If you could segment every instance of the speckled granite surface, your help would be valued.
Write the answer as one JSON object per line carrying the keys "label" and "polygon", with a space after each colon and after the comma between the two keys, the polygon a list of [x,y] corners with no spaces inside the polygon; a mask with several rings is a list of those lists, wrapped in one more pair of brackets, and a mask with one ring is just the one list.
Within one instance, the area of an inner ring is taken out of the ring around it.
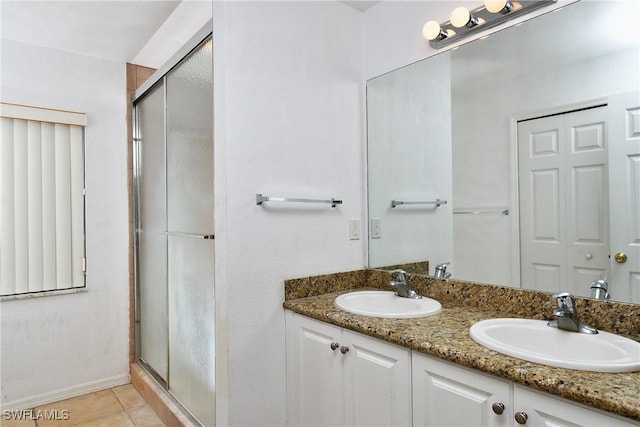
{"label": "speckled granite surface", "polygon": [[392,265],[380,267],[376,267],[377,270],[382,270],[389,271],[397,269],[401,269],[405,270],[408,274],[419,274],[428,275],[429,271],[429,262],[425,260],[426,261],[421,261],[410,263]]}
{"label": "speckled granite surface", "polygon": [[[415,319],[383,319],[350,314],[334,307],[333,300],[342,292],[364,287],[388,289],[389,273],[374,269],[285,281],[285,299],[284,307],[298,313],[459,364],[626,417],[640,422],[640,372],[626,373],[599,373],[549,367],[504,355],[481,346],[470,338],[469,327],[479,320],[500,317],[522,317],[548,319],[555,303],[549,293],[414,276],[411,283],[418,293],[439,300],[444,308],[441,314],[431,317]],[[578,304],[579,312],[586,323],[604,330],[629,336],[636,339],[640,338],[640,305],[579,299]],[[327,293],[312,289],[318,283]]]}

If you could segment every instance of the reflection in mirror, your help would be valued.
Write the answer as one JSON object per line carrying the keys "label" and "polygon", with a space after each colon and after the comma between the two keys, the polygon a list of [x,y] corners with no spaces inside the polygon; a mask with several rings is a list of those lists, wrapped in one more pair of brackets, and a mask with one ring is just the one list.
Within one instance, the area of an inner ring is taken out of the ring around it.
{"label": "reflection in mirror", "polygon": [[[553,291],[565,290],[581,296],[590,296],[590,283],[606,277],[612,299],[640,303],[640,69],[640,32],[635,19],[640,13],[640,1],[581,1],[452,50],[371,80],[367,83],[370,226],[375,224],[377,233],[370,233],[369,266],[373,268],[429,260],[431,275],[436,264],[450,261],[449,270],[456,279]],[[448,204],[439,207],[415,205],[391,208],[391,199],[406,200],[448,199]],[[625,253],[627,260],[621,263],[615,255]]]}
{"label": "reflection in mirror", "polygon": [[[381,267],[400,266],[409,271],[403,264],[416,264],[425,267],[423,271],[411,269],[415,273],[428,274],[428,264],[424,261],[439,262],[445,256],[452,257],[452,248],[451,181],[451,123],[449,54],[445,53],[396,71],[367,83],[367,115],[369,138],[368,164],[369,212],[371,229],[369,247],[370,267]],[[414,202],[430,202],[439,199],[448,202],[440,205]],[[409,203],[392,207],[393,200]]]}

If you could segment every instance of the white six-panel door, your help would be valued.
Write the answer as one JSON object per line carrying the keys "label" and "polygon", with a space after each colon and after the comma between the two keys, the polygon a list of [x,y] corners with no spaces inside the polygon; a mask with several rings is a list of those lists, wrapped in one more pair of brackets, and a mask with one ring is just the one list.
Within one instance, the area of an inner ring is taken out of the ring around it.
{"label": "white six-panel door", "polygon": [[555,292],[568,291],[577,295],[588,296],[590,292],[590,283],[595,279],[608,277],[609,270],[609,189],[607,159],[608,151],[606,122],[607,116],[607,107],[600,107],[520,122],[518,126],[521,268],[521,287]]}
{"label": "white six-panel door", "polygon": [[634,92],[609,97],[610,182],[611,220],[611,257],[610,288],[612,299],[640,303],[640,93]]}

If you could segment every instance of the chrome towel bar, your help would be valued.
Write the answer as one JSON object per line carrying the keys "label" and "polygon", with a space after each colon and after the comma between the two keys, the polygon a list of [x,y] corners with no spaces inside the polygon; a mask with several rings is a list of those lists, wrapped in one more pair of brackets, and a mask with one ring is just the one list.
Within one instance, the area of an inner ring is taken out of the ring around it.
{"label": "chrome towel bar", "polygon": [[139,233],[143,233],[153,235],[158,235],[172,237],[180,237],[195,238],[200,239],[211,240],[215,239],[215,234],[198,234],[178,232],[171,232],[161,231],[159,232],[155,231],[149,232],[142,229],[136,228],[135,232]]}
{"label": "chrome towel bar", "polygon": [[509,209],[497,209],[493,210],[489,209],[479,210],[453,210],[453,214],[470,215],[491,215],[495,214],[502,215],[506,216],[510,214]]}
{"label": "chrome towel bar", "polygon": [[421,204],[434,205],[438,207],[443,204],[447,204],[447,201],[445,200],[436,199],[435,201],[406,201],[392,200],[391,203],[391,207],[394,208],[397,206],[402,205],[412,205]]}
{"label": "chrome towel bar", "polygon": [[333,198],[326,200],[315,199],[293,198],[287,198],[277,197],[265,196],[261,194],[256,194],[256,204],[260,205],[265,202],[290,202],[313,203],[330,203],[331,207],[335,207],[340,204],[344,201]]}

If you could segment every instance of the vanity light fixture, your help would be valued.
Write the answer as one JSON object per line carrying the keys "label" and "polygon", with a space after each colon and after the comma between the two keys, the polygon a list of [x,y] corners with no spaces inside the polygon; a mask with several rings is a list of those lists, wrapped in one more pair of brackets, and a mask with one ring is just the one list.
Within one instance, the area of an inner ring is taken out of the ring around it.
{"label": "vanity light fixture", "polygon": [[479,21],[477,17],[470,13],[468,9],[462,6],[460,6],[453,10],[450,16],[450,21],[453,26],[457,28],[467,27],[468,28],[472,28],[478,25]]}
{"label": "vanity light fixture", "polygon": [[430,40],[435,40],[439,41],[444,39],[451,35],[455,34],[452,30],[450,35],[446,32],[445,32],[437,21],[432,20],[425,23],[422,30],[423,35],[425,39]]}
{"label": "vanity light fixture", "polygon": [[556,2],[558,0],[485,0],[485,5],[469,11],[466,7],[457,7],[451,12],[450,20],[442,24],[432,20],[427,22],[423,27],[422,31],[425,39],[429,40],[430,46],[436,50],[455,42],[477,30],[489,29],[512,19]]}
{"label": "vanity light fixture", "polygon": [[514,10],[515,6],[511,0],[485,0],[485,6],[488,11],[492,13],[498,13],[505,14],[509,13]]}

